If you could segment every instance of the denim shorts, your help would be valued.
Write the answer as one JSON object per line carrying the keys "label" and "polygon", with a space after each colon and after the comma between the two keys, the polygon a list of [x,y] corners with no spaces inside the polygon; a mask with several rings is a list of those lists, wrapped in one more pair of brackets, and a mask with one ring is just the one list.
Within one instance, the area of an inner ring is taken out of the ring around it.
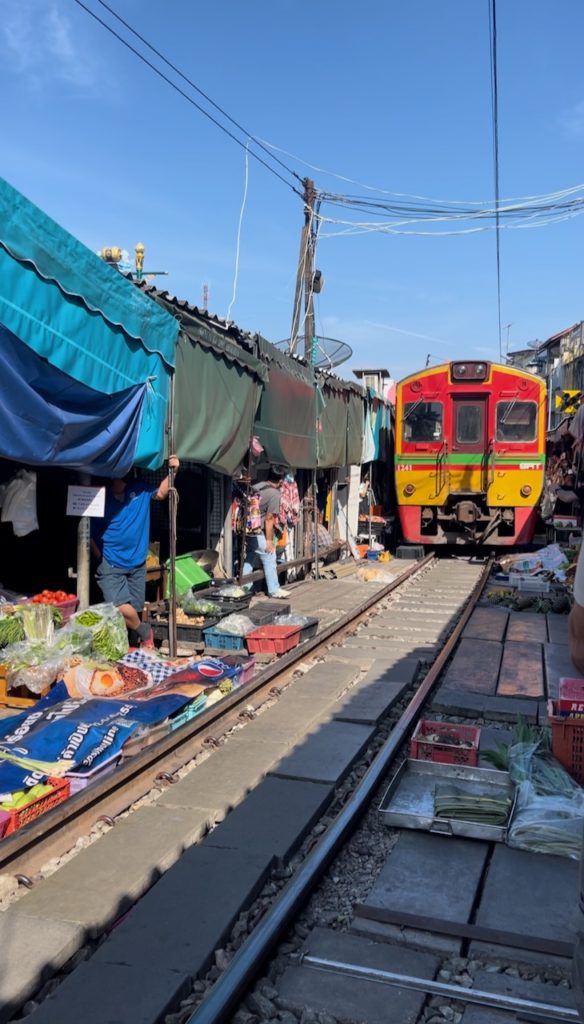
{"label": "denim shorts", "polygon": [[96,570],[96,580],[102,592],[105,601],[113,604],[118,607],[124,604],[131,605],[141,615],[145,602],[146,568],[145,564],[128,569],[112,566],[104,557]]}

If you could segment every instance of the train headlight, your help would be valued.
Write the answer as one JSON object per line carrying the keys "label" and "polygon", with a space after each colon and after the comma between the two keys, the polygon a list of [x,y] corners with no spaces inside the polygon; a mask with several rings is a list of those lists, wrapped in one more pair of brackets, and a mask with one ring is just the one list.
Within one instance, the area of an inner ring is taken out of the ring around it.
{"label": "train headlight", "polygon": [[404,496],[409,497],[413,495],[415,491],[415,487],[412,483],[408,484],[403,488],[403,492]]}
{"label": "train headlight", "polygon": [[486,379],[488,374],[488,364],[481,362],[469,362],[465,363],[453,363],[451,366],[451,375],[453,381],[482,381]]}
{"label": "train headlight", "polygon": [[520,488],[520,493],[522,497],[526,498],[530,496],[532,492],[532,487],[529,485],[525,485]]}

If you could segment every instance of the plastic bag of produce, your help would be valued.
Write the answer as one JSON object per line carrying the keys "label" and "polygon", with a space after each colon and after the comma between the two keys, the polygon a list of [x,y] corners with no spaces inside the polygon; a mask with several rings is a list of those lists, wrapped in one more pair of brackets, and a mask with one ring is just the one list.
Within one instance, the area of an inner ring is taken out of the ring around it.
{"label": "plastic bag of produce", "polygon": [[214,628],[218,632],[234,636],[244,636],[256,628],[255,624],[245,615],[237,614],[231,614],[220,621]]}
{"label": "plastic bag of produce", "polygon": [[512,820],[508,830],[507,842],[509,846],[533,852],[553,854],[579,860],[581,855],[584,821],[584,791],[575,784],[575,791],[570,795],[540,795],[532,782],[526,781],[519,784]]}
{"label": "plastic bag of produce", "polygon": [[55,639],[52,646],[58,650],[66,650],[70,651],[72,655],[77,655],[85,656],[91,653],[93,641],[92,633],[90,629],[71,621],[62,628],[57,631],[55,635]]}
{"label": "plastic bag of produce", "polygon": [[184,612],[189,615],[197,616],[201,615],[210,617],[218,614],[218,608],[216,603],[197,597],[191,590],[181,599],[181,606]]}
{"label": "plastic bag of produce", "polygon": [[584,824],[584,791],[552,755],[542,738],[536,741],[515,743],[509,747],[508,758],[510,777],[517,787],[516,801],[507,839],[508,845],[529,851],[554,854],[579,860],[582,844],[582,835]]}
{"label": "plastic bag of produce", "polygon": [[237,599],[245,597],[248,595],[248,591],[243,586],[235,585],[227,585],[216,588],[217,597],[229,599]]}
{"label": "plastic bag of produce", "polygon": [[285,615],[279,615],[275,617],[274,624],[279,625],[286,625],[304,627],[310,622],[310,617],[298,614],[287,614]]}
{"label": "plastic bag of produce", "polygon": [[38,694],[49,687],[62,676],[67,659],[72,653],[70,649],[59,651],[40,642],[23,641],[5,649],[3,653],[3,661],[6,665],[8,689],[14,689],[23,686],[33,693]]}
{"label": "plastic bag of produce", "polygon": [[110,661],[116,661],[123,657],[128,651],[129,647],[127,630],[123,616],[116,606],[108,603],[102,603],[75,614],[70,620],[70,624],[80,625],[90,630],[92,638],[92,653],[99,659]]}

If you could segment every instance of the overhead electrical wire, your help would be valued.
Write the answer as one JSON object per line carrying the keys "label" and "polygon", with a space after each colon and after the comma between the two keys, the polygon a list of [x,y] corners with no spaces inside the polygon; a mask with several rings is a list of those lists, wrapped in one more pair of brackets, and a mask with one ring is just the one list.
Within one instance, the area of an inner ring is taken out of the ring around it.
{"label": "overhead electrical wire", "polygon": [[490,50],[493,147],[494,181],[495,204],[496,242],[496,271],[497,293],[498,329],[499,351],[500,361],[503,362],[502,347],[501,285],[500,220],[500,209],[499,135],[498,96],[497,40],[496,0],[489,0]]}
{"label": "overhead electrical wire", "polygon": [[[152,71],[225,134],[265,168],[303,200],[303,194],[295,183],[304,186],[304,181],[293,168],[274,153],[280,153],[296,163],[388,198],[382,202],[371,197],[316,190],[317,206],[335,207],[348,213],[368,214],[379,220],[366,222],[332,217],[316,211],[315,216],[319,237],[324,238],[373,233],[432,236],[470,234],[496,229],[497,249],[497,283],[500,326],[500,231],[504,228],[520,228],[544,226],[584,213],[584,183],[544,195],[531,195],[501,201],[499,193],[499,163],[496,0],[489,0],[490,26],[492,116],[495,183],[495,204],[473,200],[463,201],[431,198],[413,194],[392,191],[363,183],[312,164],[277,146],[252,134],[111,7],[105,0],[95,0],[144,46],[195,91],[238,131],[244,136],[243,140],[185,91],[82,0],[73,1]],[[460,227],[447,230],[411,230],[410,225],[441,222],[491,221],[495,222],[478,227]],[[270,160],[295,181],[294,185],[250,146],[256,146]],[[325,233],[319,230],[325,224],[344,229]]]}
{"label": "overhead electrical wire", "polygon": [[155,47],[129,23],[124,19],[104,0],[96,1],[164,63],[229,121],[235,127],[244,135],[267,154],[273,160],[292,176],[300,182],[303,181],[298,174],[286,164],[272,153],[268,147],[262,141],[248,131],[223,108],[218,104],[159,50]]}
{"label": "overhead electrical wire", "polygon": [[[179,86],[101,17],[81,0],[74,0],[74,2],[158,76],[245,151],[247,143],[240,139],[200,104],[190,96]],[[270,165],[257,153],[250,149],[248,153],[274,175],[297,195],[303,198],[302,193],[292,184],[283,177],[274,167]],[[194,88],[202,92],[181,73],[177,71],[185,81]],[[248,134],[244,129],[239,128],[245,134],[248,141],[255,142],[254,137]],[[289,174],[300,180],[294,172],[286,168]],[[174,67],[166,59],[161,57],[169,67]],[[234,125],[238,123],[225,114]],[[155,53],[154,48],[147,44]],[[133,29],[129,29],[137,36]],[[270,154],[271,160],[275,158]],[[219,109],[218,105],[212,104]]]}

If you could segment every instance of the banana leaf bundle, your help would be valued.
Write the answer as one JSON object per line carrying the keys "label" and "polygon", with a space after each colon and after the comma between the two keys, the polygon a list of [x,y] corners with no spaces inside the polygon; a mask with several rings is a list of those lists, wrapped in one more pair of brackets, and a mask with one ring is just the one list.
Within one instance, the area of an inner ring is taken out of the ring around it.
{"label": "banana leaf bundle", "polygon": [[436,817],[447,818],[480,824],[500,826],[506,826],[512,804],[511,796],[501,790],[497,790],[493,786],[493,792],[488,794],[471,793],[451,784],[444,783],[436,785],[434,795],[434,812]]}

